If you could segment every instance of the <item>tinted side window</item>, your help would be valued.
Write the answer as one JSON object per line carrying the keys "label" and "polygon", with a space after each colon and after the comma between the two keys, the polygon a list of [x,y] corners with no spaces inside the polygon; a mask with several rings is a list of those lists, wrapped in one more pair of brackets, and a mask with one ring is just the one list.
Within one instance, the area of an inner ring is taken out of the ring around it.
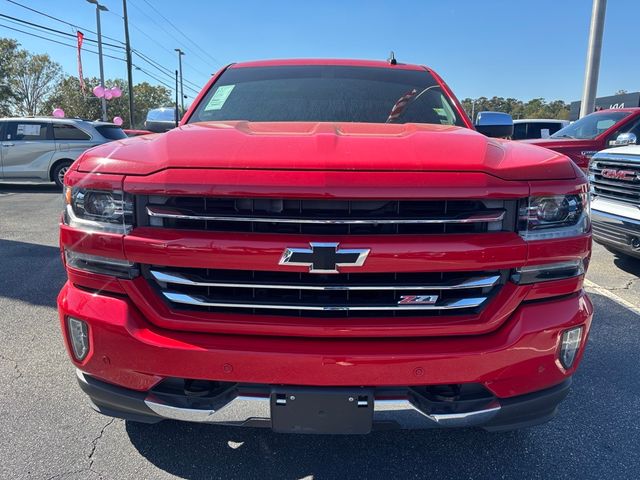
{"label": "tinted side window", "polygon": [[527,138],[527,124],[525,123],[518,123],[514,124],[514,133],[513,131],[512,139],[516,140],[523,139]]}
{"label": "tinted side window", "polygon": [[45,122],[15,121],[8,122],[4,137],[6,140],[25,141],[50,140],[52,139],[49,129],[49,125]]}
{"label": "tinted side window", "polygon": [[124,131],[120,127],[116,126],[103,125],[101,126],[95,126],[96,130],[104,137],[111,140],[116,140],[128,138]]}
{"label": "tinted side window", "polygon": [[79,129],[72,125],[66,124],[54,124],[53,127],[54,138],[57,140],[91,140],[91,136]]}
{"label": "tinted side window", "polygon": [[545,130],[545,135],[548,136],[554,133],[560,129],[560,125],[557,123],[532,122],[529,126],[528,133],[528,138],[543,138],[543,130]]}

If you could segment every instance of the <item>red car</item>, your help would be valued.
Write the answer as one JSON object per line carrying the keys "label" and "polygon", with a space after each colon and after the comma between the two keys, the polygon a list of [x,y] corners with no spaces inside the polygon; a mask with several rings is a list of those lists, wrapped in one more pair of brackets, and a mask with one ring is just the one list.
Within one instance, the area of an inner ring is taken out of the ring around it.
{"label": "red car", "polygon": [[568,156],[584,171],[588,170],[589,161],[594,154],[611,146],[615,146],[617,137],[624,133],[633,133],[640,138],[640,108],[623,108],[602,110],[588,115],[567,126],[545,139],[526,140],[525,142],[551,149]]}
{"label": "red car", "polygon": [[[171,419],[233,425],[266,426],[278,432],[315,433],[367,433],[373,428],[478,427],[496,431],[529,426],[549,420],[566,394],[587,342],[593,307],[582,286],[591,251],[587,180],[567,157],[536,146],[490,138],[477,132],[445,83],[429,68],[392,62],[336,60],[290,60],[233,64],[219,71],[200,94],[177,128],[164,134],[138,137],[88,150],[67,173],[60,243],[68,280],[57,298],[63,335],[80,384],[98,412],[145,423]],[[483,113],[479,129],[504,137],[503,117]]]}

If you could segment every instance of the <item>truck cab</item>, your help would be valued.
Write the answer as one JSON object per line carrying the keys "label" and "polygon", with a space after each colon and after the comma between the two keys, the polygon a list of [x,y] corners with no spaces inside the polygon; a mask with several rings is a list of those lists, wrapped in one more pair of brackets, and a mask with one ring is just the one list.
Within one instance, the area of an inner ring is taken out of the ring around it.
{"label": "truck cab", "polygon": [[640,138],[640,108],[622,108],[601,110],[590,114],[568,125],[545,139],[525,140],[525,142],[554,150],[571,158],[582,170],[586,172],[591,158],[595,153],[615,145],[618,136],[625,133],[632,133]]}

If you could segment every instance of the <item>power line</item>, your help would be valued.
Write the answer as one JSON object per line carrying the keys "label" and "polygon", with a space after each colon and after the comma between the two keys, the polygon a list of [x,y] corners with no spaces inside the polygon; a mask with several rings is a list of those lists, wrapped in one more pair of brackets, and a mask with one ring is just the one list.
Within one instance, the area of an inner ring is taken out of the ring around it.
{"label": "power line", "polygon": [[[76,38],[76,35],[70,33],[55,29],[39,24],[34,23],[15,17],[3,14],[0,14],[0,17],[6,18],[9,21],[22,24],[31,28],[36,28],[57,34],[61,36]],[[103,42],[103,46],[111,47],[111,49],[119,49],[124,50],[124,47],[117,45]],[[89,42],[97,44],[98,42],[97,40],[85,36],[84,39]]]}
{"label": "power line", "polygon": [[153,10],[164,20],[170,25],[183,37],[194,46],[194,47],[202,52],[212,60],[216,63],[221,64],[221,62],[214,57],[197,44],[191,38],[186,35],[172,22],[161,13],[147,0],[142,0]]}
{"label": "power line", "polygon": [[[12,27],[6,25],[0,24],[0,27],[6,28],[6,29],[18,32],[34,37],[65,46],[75,49],[77,49],[77,45],[72,45],[56,40],[29,32]],[[126,60],[122,58],[106,54],[103,54],[103,56],[113,59],[121,61],[126,62]],[[82,50],[98,55],[98,52],[86,48]]]}
{"label": "power line", "polygon": [[[76,49],[77,47],[76,45],[72,45],[39,35],[29,32],[4,25],[0,23],[0,27],[5,28],[48,41],[54,43],[71,48]],[[135,68],[156,81],[167,88],[172,92],[176,89],[170,85],[166,83],[157,77],[151,74],[142,68],[134,64]],[[127,61],[125,59],[109,55],[103,54],[103,56],[124,62]],[[98,55],[99,52],[85,48],[82,50],[96,55]]]}
{"label": "power line", "polygon": [[[77,38],[77,35],[36,23],[8,15],[0,14],[1,17],[12,23],[16,23],[37,32],[60,38]],[[19,3],[13,0],[6,0],[9,2],[25,9],[79,30],[95,34],[98,34],[94,31],[61,19]],[[141,59],[155,68],[161,73],[173,80],[174,76],[173,72],[152,59],[140,51],[132,49]],[[71,48],[77,48],[77,45],[72,45],[47,37],[6,25],[0,25],[10,30],[28,35]],[[104,38],[108,38],[122,45],[117,45],[103,41],[103,46],[114,51],[125,50],[124,44],[122,41],[103,35]],[[191,84],[185,87],[197,95],[201,88],[193,82],[184,79],[184,83]],[[168,88],[173,88],[141,68],[136,66],[136,68]],[[107,54],[103,54],[104,57],[127,62],[122,58]],[[99,42],[95,39],[84,36],[85,40],[94,44]],[[82,49],[98,56],[98,52],[86,48]],[[158,42],[145,33],[146,36],[156,43]]]}
{"label": "power line", "polygon": [[[139,58],[155,68],[157,70],[167,75],[171,76],[173,79],[174,72],[159,64],[140,52],[134,49],[132,50]],[[185,79],[183,79],[184,82],[192,85],[196,88],[192,88],[190,89],[196,93],[199,93],[199,88],[196,84]]]}
{"label": "power line", "polygon": [[[5,0],[8,2],[35,13],[59,22],[75,29],[85,31],[97,35],[96,31],[71,23],[46,13],[36,9],[27,6],[13,0]],[[102,34],[103,37],[116,42],[123,44],[122,41]]]}

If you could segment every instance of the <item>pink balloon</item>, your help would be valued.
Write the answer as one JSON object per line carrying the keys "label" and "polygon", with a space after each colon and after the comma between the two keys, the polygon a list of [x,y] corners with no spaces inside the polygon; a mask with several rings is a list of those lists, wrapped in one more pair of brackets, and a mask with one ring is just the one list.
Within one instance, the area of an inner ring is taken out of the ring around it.
{"label": "pink balloon", "polygon": [[112,94],[110,90],[108,89],[104,91],[104,97],[106,100],[110,100],[112,98]]}
{"label": "pink balloon", "polygon": [[92,91],[95,96],[99,98],[103,98],[101,97],[105,96],[105,88],[99,85],[97,86],[95,86]]}
{"label": "pink balloon", "polygon": [[110,89],[113,98],[118,98],[122,95],[122,91],[119,87],[115,86]]}
{"label": "pink balloon", "polygon": [[117,116],[113,118],[113,123],[118,126],[121,126],[123,123],[123,119],[121,117]]}
{"label": "pink balloon", "polygon": [[65,113],[63,109],[59,108],[55,108],[52,113],[53,113],[53,116],[57,118],[63,118],[65,117]]}

